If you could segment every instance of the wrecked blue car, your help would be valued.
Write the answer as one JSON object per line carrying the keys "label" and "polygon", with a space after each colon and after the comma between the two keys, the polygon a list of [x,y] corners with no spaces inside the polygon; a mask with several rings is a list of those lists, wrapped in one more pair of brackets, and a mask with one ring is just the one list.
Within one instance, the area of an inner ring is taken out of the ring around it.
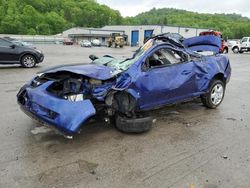
{"label": "wrecked blue car", "polygon": [[215,108],[219,106],[223,99],[225,93],[226,85],[230,79],[231,71],[229,60],[225,55],[219,54],[219,50],[221,46],[221,41],[218,37],[212,36],[203,36],[186,39],[181,43],[178,41],[163,34],[151,38],[140,48],[135,53],[132,58],[124,59],[117,59],[111,56],[107,55],[100,58],[94,55],[90,55],[91,63],[89,64],[65,65],[52,68],[39,73],[34,78],[21,88],[17,96],[18,103],[23,111],[30,116],[44,124],[51,125],[67,135],[72,135],[80,130],[81,126],[94,116],[98,114],[108,117],[115,117],[115,123],[117,128],[124,132],[143,132],[149,130],[152,124],[152,118],[141,114],[153,109],[199,97],[200,97],[203,104],[209,108]]}

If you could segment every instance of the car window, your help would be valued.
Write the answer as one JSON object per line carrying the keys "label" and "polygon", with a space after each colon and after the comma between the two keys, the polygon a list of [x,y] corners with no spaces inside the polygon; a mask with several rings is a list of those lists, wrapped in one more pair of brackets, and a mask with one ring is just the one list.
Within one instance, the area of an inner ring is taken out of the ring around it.
{"label": "car window", "polygon": [[3,47],[9,47],[12,43],[8,41],[4,40],[0,38],[0,46]]}
{"label": "car window", "polygon": [[247,38],[243,38],[241,42],[244,43],[242,42],[247,42]]}
{"label": "car window", "polygon": [[182,57],[181,56],[181,52],[177,52],[171,49],[165,48],[161,48],[163,49],[160,49],[155,52],[147,58],[145,63],[144,68],[146,67],[149,68],[159,67],[168,65],[177,64],[185,61],[186,60]]}

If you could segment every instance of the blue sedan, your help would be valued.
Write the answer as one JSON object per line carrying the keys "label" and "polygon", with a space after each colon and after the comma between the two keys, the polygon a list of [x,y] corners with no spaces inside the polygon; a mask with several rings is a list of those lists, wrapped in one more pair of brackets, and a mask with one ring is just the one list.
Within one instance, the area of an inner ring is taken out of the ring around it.
{"label": "blue sedan", "polygon": [[83,65],[81,64],[60,66],[51,68],[38,73],[34,78],[21,88],[17,96],[18,103],[23,111],[30,116],[43,124],[47,124],[51,125],[67,135],[72,135],[80,130],[81,127],[91,118],[99,114],[106,117],[115,118],[116,127],[121,131],[126,132],[143,132],[149,130],[152,124],[152,118],[144,113],[150,110],[183,101],[191,100],[195,98],[199,97],[205,106],[209,108],[217,108],[223,100],[227,83],[229,82],[231,71],[229,60],[225,55],[218,53],[222,42],[218,37],[212,36],[203,36],[190,38],[180,42],[168,36],[163,35],[159,35],[149,39],[143,46],[136,51],[132,58],[124,59],[117,59],[112,56],[106,55],[100,58],[94,55],[90,55],[91,63]]}

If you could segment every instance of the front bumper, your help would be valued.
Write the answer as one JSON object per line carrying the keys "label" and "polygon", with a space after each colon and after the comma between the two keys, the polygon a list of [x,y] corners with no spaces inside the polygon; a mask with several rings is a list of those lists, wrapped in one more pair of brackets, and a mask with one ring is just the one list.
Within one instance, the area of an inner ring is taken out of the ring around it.
{"label": "front bumper", "polygon": [[38,57],[38,63],[39,63],[43,62],[44,58],[44,54],[40,54]]}
{"label": "front bumper", "polygon": [[46,91],[47,87],[48,87],[54,82],[50,81],[35,88],[26,85],[22,88],[17,95],[18,102],[22,109],[27,115],[43,124],[48,124],[53,126],[58,129],[64,133],[69,134],[73,134],[77,132],[83,123],[87,121],[90,117],[96,114],[96,110],[90,100],[86,100],[74,102],[58,98],[58,97],[54,96]]}

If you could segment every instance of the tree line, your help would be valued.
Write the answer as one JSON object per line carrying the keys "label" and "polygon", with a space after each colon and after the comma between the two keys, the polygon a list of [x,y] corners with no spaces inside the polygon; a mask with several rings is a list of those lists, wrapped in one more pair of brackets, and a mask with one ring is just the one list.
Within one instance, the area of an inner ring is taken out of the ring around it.
{"label": "tree line", "polygon": [[141,13],[134,17],[122,17],[119,11],[114,10],[107,6],[98,4],[96,0],[0,0],[0,33],[17,34],[28,34],[32,35],[39,34],[48,35],[57,34],[71,27],[101,27],[107,25],[119,25],[123,24],[136,25],[147,25],[152,24],[180,26],[203,28],[212,29],[222,31],[225,38],[239,38],[250,35],[250,19],[237,14],[205,14],[169,8],[156,9],[154,8],[147,12]]}
{"label": "tree line", "polygon": [[0,0],[0,33],[17,34],[44,34],[44,35],[60,33],[66,29],[76,26],[85,27],[101,27],[105,25],[117,25],[122,24],[123,19],[120,12],[112,9],[107,6],[98,4],[95,0]]}
{"label": "tree line", "polygon": [[221,31],[223,34],[224,38],[231,38],[229,39],[237,38],[241,38],[244,36],[250,36],[250,19],[237,14],[205,14],[176,9],[168,8],[157,9],[153,8],[150,11],[142,13],[134,17],[126,17],[123,22],[126,24],[130,24],[134,25],[143,24],[147,25],[150,24],[155,24],[166,25],[190,27],[203,28],[211,29]]}

